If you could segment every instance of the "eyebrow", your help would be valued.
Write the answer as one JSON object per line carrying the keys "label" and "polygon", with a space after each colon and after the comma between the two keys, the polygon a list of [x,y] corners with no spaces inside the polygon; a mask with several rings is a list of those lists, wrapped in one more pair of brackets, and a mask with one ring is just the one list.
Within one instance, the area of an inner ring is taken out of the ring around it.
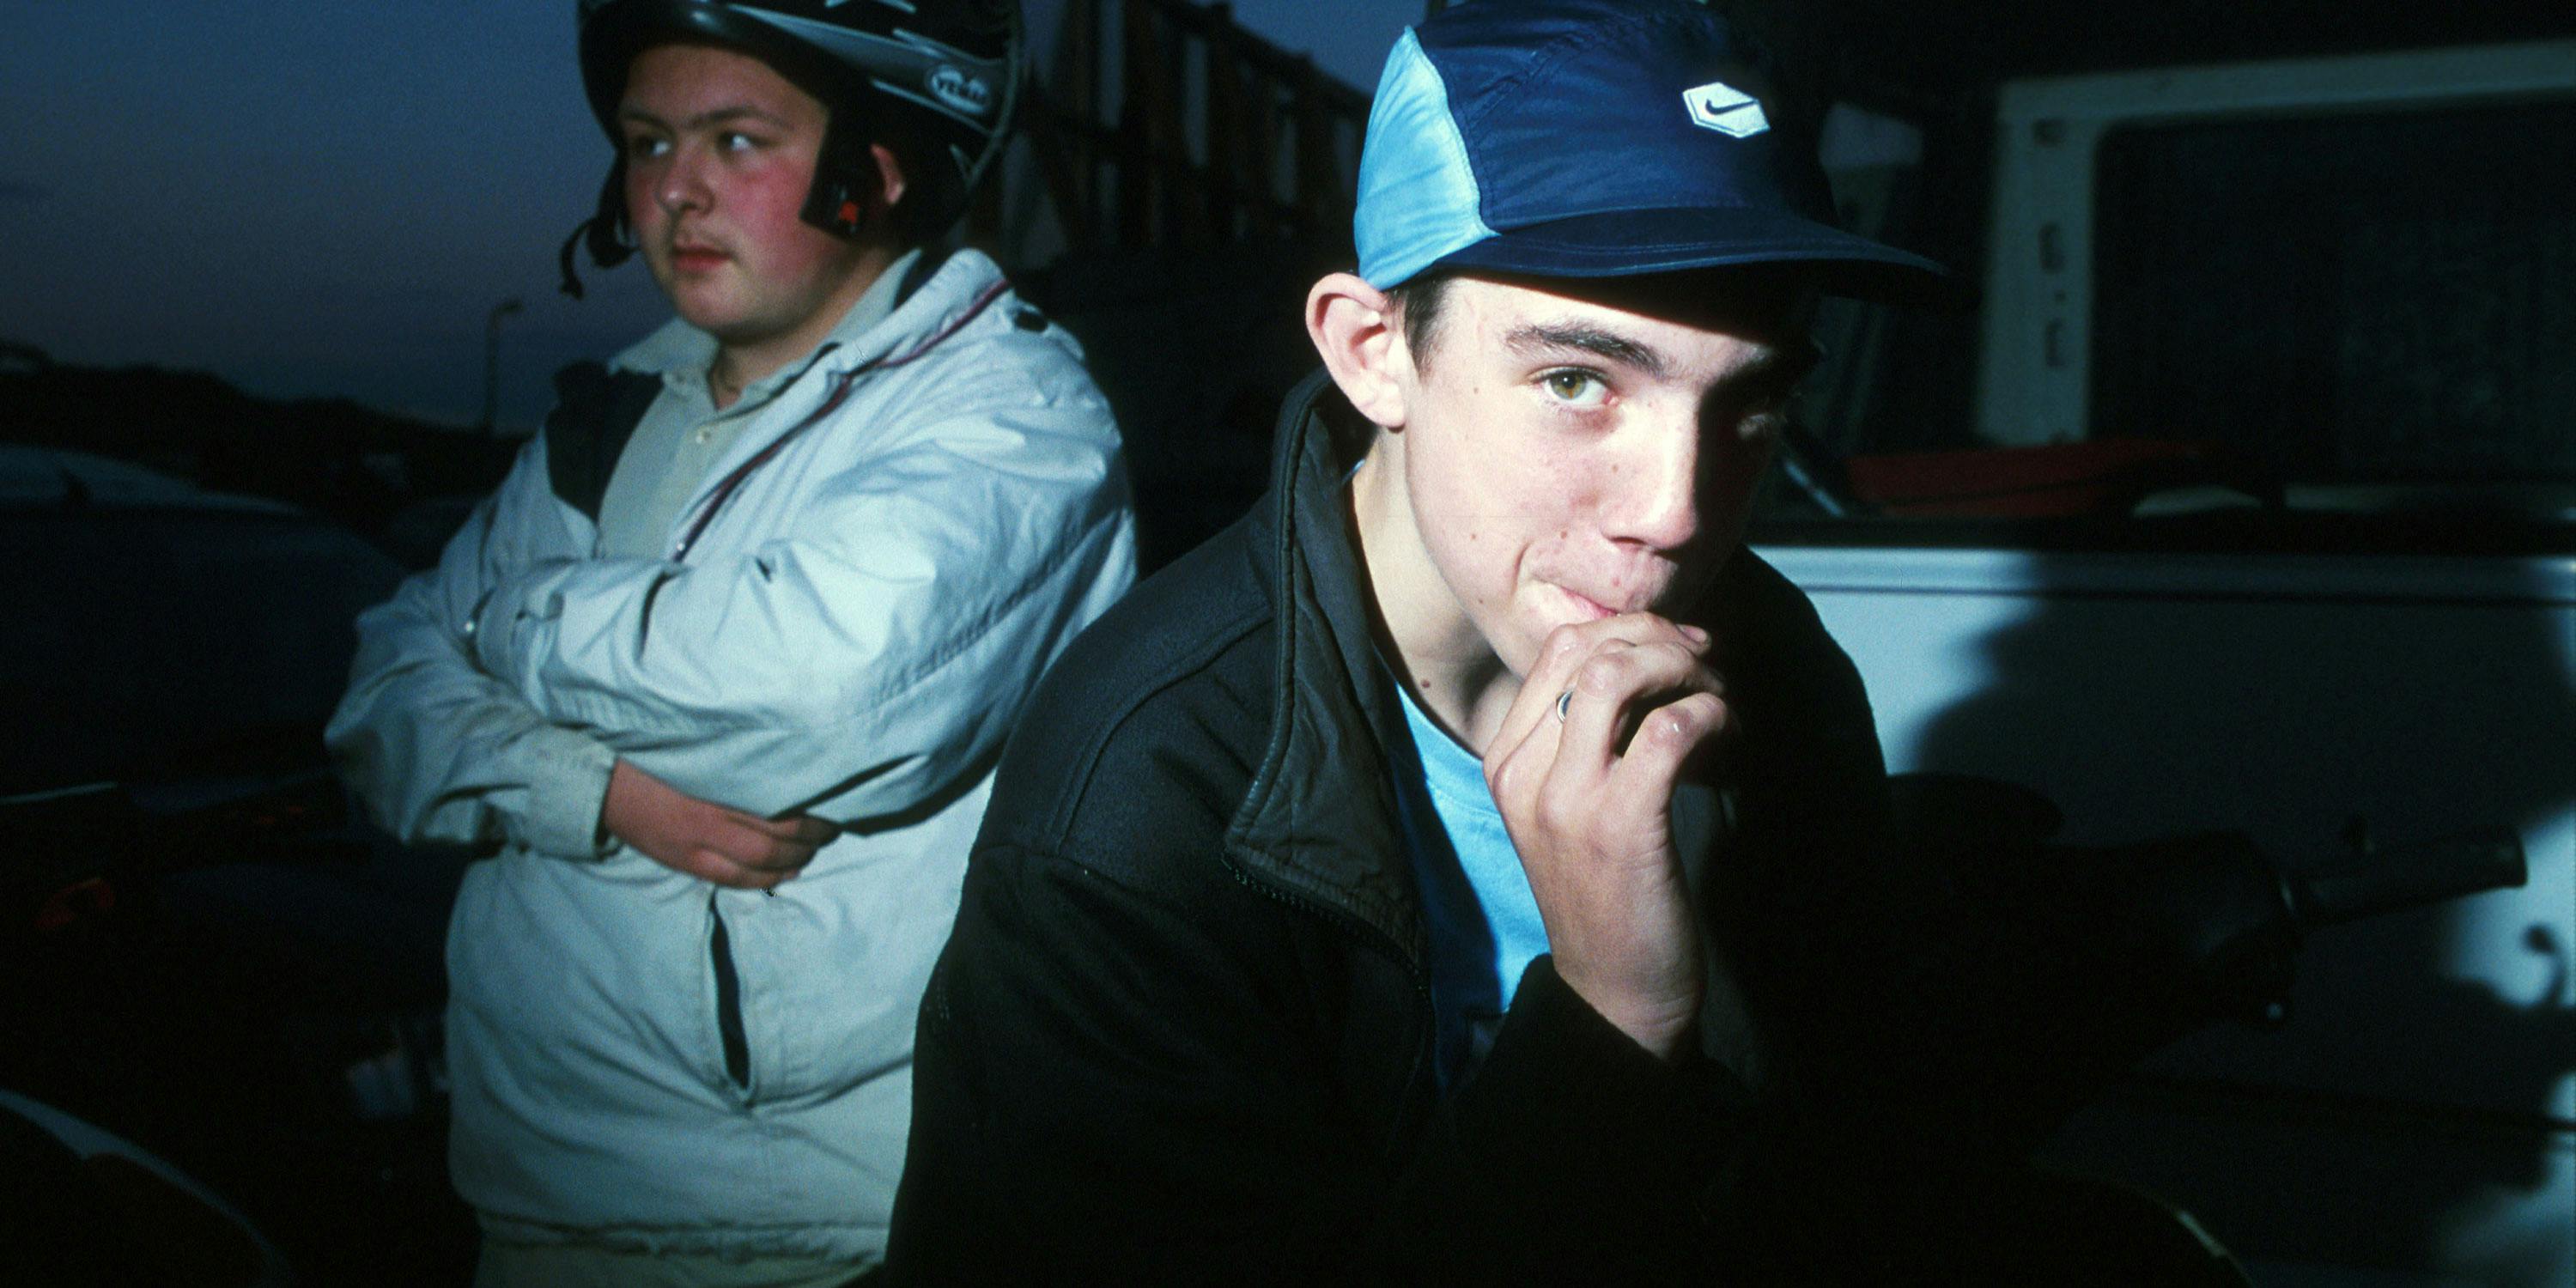
{"label": "eyebrow", "polygon": [[[1541,359],[1571,352],[1585,353],[1638,370],[1653,378],[1667,376],[1672,365],[1659,350],[1599,328],[1577,324],[1536,323],[1515,327],[1503,337],[1506,347],[1526,358]],[[1788,392],[1804,379],[1820,361],[1822,351],[1810,341],[1771,349],[1725,375],[1724,385],[1757,397]]]}
{"label": "eyebrow", "polygon": [[[788,123],[774,115],[745,103],[720,107],[694,115],[681,124],[683,129],[705,129],[747,119],[765,122],[783,129]],[[668,129],[673,128],[653,114],[633,105],[621,105],[619,118]]]}
{"label": "eyebrow", "polygon": [[1643,371],[1650,376],[1661,377],[1669,371],[1671,365],[1659,351],[1599,328],[1574,324],[1539,323],[1516,326],[1504,336],[1504,345],[1517,354],[1535,359],[1572,352],[1585,353]]}

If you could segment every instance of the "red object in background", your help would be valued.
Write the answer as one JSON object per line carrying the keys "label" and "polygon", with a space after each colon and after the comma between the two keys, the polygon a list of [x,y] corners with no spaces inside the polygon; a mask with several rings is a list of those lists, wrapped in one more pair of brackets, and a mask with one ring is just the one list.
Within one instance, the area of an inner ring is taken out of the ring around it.
{"label": "red object in background", "polygon": [[2036,446],[1854,457],[1845,463],[1853,493],[1890,515],[1917,516],[2052,517],[2125,514],[2152,490],[2195,484],[2232,484],[2244,477],[2248,465],[2241,454],[2219,443],[2120,438]]}
{"label": "red object in background", "polygon": [[113,910],[117,900],[113,885],[105,877],[93,877],[56,890],[42,905],[33,923],[38,931],[55,931],[86,917],[100,915]]}

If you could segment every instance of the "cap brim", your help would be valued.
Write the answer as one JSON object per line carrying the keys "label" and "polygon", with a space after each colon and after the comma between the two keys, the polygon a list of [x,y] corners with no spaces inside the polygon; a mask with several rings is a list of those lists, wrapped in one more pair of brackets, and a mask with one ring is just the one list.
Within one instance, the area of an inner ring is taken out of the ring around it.
{"label": "cap brim", "polygon": [[1974,288],[1934,261],[1816,222],[1785,214],[1741,209],[1694,209],[1605,212],[1505,230],[1437,259],[1430,267],[1551,277],[1610,277],[1753,265],[1810,265],[1819,288],[1827,295],[1915,307],[1965,309],[1975,306]]}

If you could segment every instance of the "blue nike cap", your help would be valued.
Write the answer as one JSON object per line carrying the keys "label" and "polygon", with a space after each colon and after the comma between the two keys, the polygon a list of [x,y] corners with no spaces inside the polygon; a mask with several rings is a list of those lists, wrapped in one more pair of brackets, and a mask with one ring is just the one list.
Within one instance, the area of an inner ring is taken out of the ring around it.
{"label": "blue nike cap", "polygon": [[1956,297],[1957,283],[1939,264],[1841,230],[1812,142],[1775,116],[1763,56],[1723,16],[1691,0],[1470,0],[1409,29],[1390,54],[1370,113],[1360,166],[1354,230],[1360,277],[1383,290],[1433,267],[1550,277],[1609,277],[1737,265],[1811,263],[1826,293],[1894,302],[1934,302]]}

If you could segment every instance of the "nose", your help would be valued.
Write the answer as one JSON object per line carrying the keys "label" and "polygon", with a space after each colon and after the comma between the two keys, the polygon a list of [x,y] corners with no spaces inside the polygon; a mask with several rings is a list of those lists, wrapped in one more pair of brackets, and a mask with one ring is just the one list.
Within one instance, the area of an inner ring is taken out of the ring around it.
{"label": "nose", "polygon": [[1699,537],[1703,524],[1701,479],[1704,445],[1697,415],[1659,417],[1635,437],[1633,452],[1625,453],[1616,482],[1610,535],[1660,553],[1677,552]]}
{"label": "nose", "polygon": [[674,149],[655,178],[653,190],[655,200],[665,211],[675,214],[689,210],[704,210],[710,202],[711,190],[705,182],[703,171],[704,159],[699,149],[684,145]]}

